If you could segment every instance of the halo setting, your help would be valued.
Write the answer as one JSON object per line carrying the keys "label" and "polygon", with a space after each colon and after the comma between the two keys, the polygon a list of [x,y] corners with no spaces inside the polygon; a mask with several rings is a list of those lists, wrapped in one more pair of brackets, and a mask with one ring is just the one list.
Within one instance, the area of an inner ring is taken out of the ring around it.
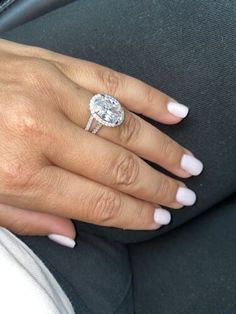
{"label": "halo setting", "polygon": [[[89,106],[90,112],[90,116],[85,128],[86,131],[89,131],[94,134],[98,132],[100,128],[104,125],[110,127],[115,127],[120,125],[124,120],[124,109],[119,102],[119,101],[110,95],[105,93],[101,93],[93,96],[90,100]],[[92,126],[94,121],[95,119],[95,126]]]}
{"label": "halo setting", "polygon": [[115,127],[119,125],[123,122],[124,118],[124,110],[118,100],[117,100],[113,97],[107,94],[97,94],[91,98],[89,106],[90,107],[91,115],[100,123],[107,126],[111,127]]}

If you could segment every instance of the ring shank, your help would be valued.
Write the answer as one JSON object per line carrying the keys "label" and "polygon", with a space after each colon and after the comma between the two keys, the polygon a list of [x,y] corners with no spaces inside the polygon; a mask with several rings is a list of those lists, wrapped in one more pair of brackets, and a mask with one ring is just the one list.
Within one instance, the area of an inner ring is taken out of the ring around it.
{"label": "ring shank", "polygon": [[[102,126],[102,124],[97,121],[96,120],[91,114],[89,118],[89,119],[85,128],[86,131],[90,131],[91,133],[96,134]],[[96,123],[93,129],[91,128],[93,121],[94,119],[96,122]]]}

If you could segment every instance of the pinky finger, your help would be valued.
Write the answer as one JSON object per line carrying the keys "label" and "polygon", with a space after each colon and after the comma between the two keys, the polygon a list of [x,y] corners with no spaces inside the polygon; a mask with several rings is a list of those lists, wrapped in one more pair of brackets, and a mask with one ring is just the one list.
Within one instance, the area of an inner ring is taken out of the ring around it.
{"label": "pinky finger", "polygon": [[4,227],[15,233],[20,235],[43,236],[48,236],[52,240],[60,244],[68,247],[73,248],[76,244],[74,240],[76,233],[75,228],[71,220],[63,217],[55,216],[51,214],[43,213],[15,207],[3,204],[0,204],[0,226]]}

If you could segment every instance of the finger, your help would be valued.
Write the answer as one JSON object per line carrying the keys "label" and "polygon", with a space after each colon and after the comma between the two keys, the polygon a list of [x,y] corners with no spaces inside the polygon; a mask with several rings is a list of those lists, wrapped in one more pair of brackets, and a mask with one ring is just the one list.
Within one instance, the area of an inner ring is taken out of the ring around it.
{"label": "finger", "polygon": [[[152,125],[139,117],[139,116],[125,109],[125,117],[123,122],[120,126],[112,128],[107,127],[103,127],[99,130],[98,135],[112,142],[122,146],[147,160],[154,162],[176,175],[185,178],[195,175],[199,175],[203,169],[203,165],[193,154]],[[88,120],[90,115],[89,106],[89,101],[93,95],[88,91],[83,89],[79,89],[76,85],[62,76],[60,81],[65,83],[61,86],[60,108],[69,119],[84,129]],[[68,101],[68,92],[69,96],[70,101]]]}
{"label": "finger", "polygon": [[165,124],[173,124],[178,123],[187,116],[189,109],[184,105],[179,103],[164,93],[140,80],[100,65],[90,62],[73,58],[68,59],[68,57],[64,61],[56,64],[63,72],[66,76],[79,85],[87,89],[93,93],[105,92],[115,97],[131,111],[144,115]]}
{"label": "finger", "polygon": [[25,189],[23,197],[12,197],[8,202],[13,202],[18,207],[35,210],[40,212],[44,212],[59,216],[91,223],[99,225],[116,227],[128,229],[143,230],[149,230],[158,229],[161,225],[154,221],[155,205],[135,198],[105,186],[81,176],[79,176],[64,169],[51,165],[53,166],[47,166],[41,169],[40,173],[31,180],[31,184]]}
{"label": "finger", "polygon": [[189,110],[187,106],[179,103],[175,100],[159,90],[138,79],[91,62],[78,60],[74,58],[66,61],[57,65],[72,81],[94,93],[98,93],[105,92],[115,97],[131,111],[144,115],[162,123],[169,124],[173,124],[178,123],[188,115]]}
{"label": "finger", "polygon": [[21,47],[21,52],[25,55],[38,57],[52,62],[69,78],[77,84],[89,90],[93,93],[98,93],[105,92],[115,97],[131,111],[141,114],[163,123],[168,124],[174,124],[179,122],[188,115],[188,107],[179,103],[164,93],[140,80],[119,72],[113,70],[107,67],[87,61],[64,55],[42,48],[31,46],[26,47]]}
{"label": "finger", "polygon": [[[137,116],[127,111],[125,122],[123,123],[123,127],[117,128],[113,130],[106,128],[100,131],[101,134],[105,133],[106,137],[118,144],[126,147],[140,156],[151,161],[155,162],[176,175],[183,177],[188,177],[192,175],[197,175],[201,173],[203,166],[201,162],[192,156],[189,152],[158,130]],[[67,98],[65,101],[67,104],[63,106],[69,117],[77,123],[82,116],[76,117],[81,114],[81,110],[84,110],[85,122],[88,118],[88,105],[80,106],[80,109],[78,113],[78,98],[80,95],[75,95],[74,110],[71,108]],[[53,57],[63,56],[64,55],[56,54],[44,49],[34,49],[34,47],[30,50],[28,47],[24,49],[23,53],[36,54],[53,59]],[[65,87],[61,84],[65,91],[64,94],[68,95],[67,87],[71,80],[66,80],[64,75],[61,75],[61,81],[65,83]],[[73,87],[78,90],[78,85],[74,83]],[[127,146],[127,142],[131,142],[129,146]],[[155,147],[158,153],[152,148]],[[81,72],[83,68],[81,63]],[[143,136],[142,137],[138,135],[139,133]],[[144,122],[141,125],[140,121]],[[80,59],[78,62],[82,62]]]}
{"label": "finger", "polygon": [[0,225],[8,229],[17,234],[24,235],[38,236],[42,236],[47,235],[52,240],[60,244],[71,248],[75,246],[75,242],[74,239],[76,235],[76,232],[72,221],[66,218],[57,216],[51,214],[43,213],[38,212],[15,207],[3,204],[0,204]]}
{"label": "finger", "polygon": [[[43,151],[48,160],[57,165],[72,172],[79,174],[100,183],[143,200],[168,206],[176,201],[174,208],[179,208],[185,205],[191,205],[195,202],[196,197],[194,192],[186,188],[182,182],[175,180],[155,170],[144,161],[133,153],[123,148],[100,137],[94,135],[79,128],[67,119],[58,117],[58,131],[55,124],[55,134],[60,134],[54,140],[54,145],[45,145]],[[186,196],[179,198],[179,193],[184,187]],[[63,128],[63,132],[59,131]]]}

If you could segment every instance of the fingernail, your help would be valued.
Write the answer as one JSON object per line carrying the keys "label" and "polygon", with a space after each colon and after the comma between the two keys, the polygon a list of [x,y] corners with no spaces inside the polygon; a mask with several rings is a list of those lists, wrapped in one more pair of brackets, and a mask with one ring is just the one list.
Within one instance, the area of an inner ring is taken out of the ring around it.
{"label": "fingernail", "polygon": [[200,174],[202,172],[203,168],[203,163],[198,159],[193,156],[186,154],[184,154],[181,160],[181,168],[186,171],[190,174],[196,176]]}
{"label": "fingernail", "polygon": [[48,238],[53,241],[59,244],[70,248],[74,248],[74,247],[76,244],[76,242],[72,239],[66,236],[57,234],[51,234],[47,236],[49,237]]}
{"label": "fingernail", "polygon": [[154,221],[158,224],[165,225],[169,224],[171,220],[171,216],[170,212],[166,210],[161,208],[157,208],[156,210],[155,208],[154,215]]}
{"label": "fingernail", "polygon": [[179,187],[177,192],[176,197],[177,202],[178,202],[183,205],[188,206],[189,206],[193,205],[196,201],[196,196],[195,192],[185,187]]}
{"label": "fingernail", "polygon": [[167,106],[168,111],[175,116],[181,118],[185,118],[188,114],[189,110],[188,107],[182,104],[176,103],[178,102],[170,101]]}

